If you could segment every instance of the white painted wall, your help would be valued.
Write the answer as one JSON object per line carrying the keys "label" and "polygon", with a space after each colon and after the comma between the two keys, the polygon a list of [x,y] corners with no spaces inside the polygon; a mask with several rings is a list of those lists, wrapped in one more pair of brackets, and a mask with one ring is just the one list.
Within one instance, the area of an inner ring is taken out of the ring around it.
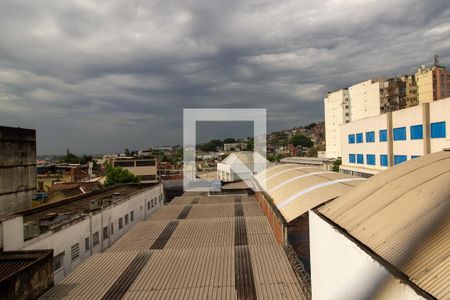
{"label": "white painted wall", "polygon": [[446,123],[446,138],[431,139],[431,152],[435,152],[440,151],[445,148],[450,148],[450,98],[431,102],[430,104],[430,123],[445,121]]}
{"label": "white painted wall", "polygon": [[398,300],[409,299],[424,299],[411,288],[398,280],[394,276],[372,257],[322,219],[315,212],[309,211],[311,269],[312,293],[312,299],[317,300],[329,300],[333,299],[340,300],[344,299],[348,300],[377,299],[394,299]]}
{"label": "white painted wall", "polygon": [[[128,199],[115,204],[100,211],[96,211],[95,214],[88,215],[74,223],[61,226],[58,231],[50,231],[40,235],[30,240],[24,241],[23,236],[23,220],[22,216],[9,220],[3,222],[4,251],[21,250],[54,249],[54,257],[64,252],[64,267],[55,272],[55,283],[59,282],[67,275],[93,254],[107,249],[136,223],[144,219],[155,211],[162,205],[164,200],[162,183],[152,188],[143,190],[137,194],[131,195]],[[71,246],[79,242],[79,250],[80,256],[72,262],[71,257]],[[92,247],[94,232],[99,232],[99,244]],[[87,252],[85,249],[85,238],[89,237],[90,243],[90,248]],[[103,227],[108,226],[108,238],[103,239]],[[123,228],[119,231],[119,218],[123,218]],[[130,211],[134,211],[134,221],[130,221]],[[124,216],[128,213],[129,223],[126,225]],[[112,222],[114,230],[112,236],[110,233]]]}
{"label": "white painted wall", "polygon": [[331,158],[336,158],[341,156],[341,126],[350,120],[350,116],[349,97],[348,90],[341,89],[337,91],[328,93],[324,100],[325,129],[326,141],[326,149],[325,156]]}
{"label": "white painted wall", "polygon": [[384,84],[385,78],[380,77],[364,81],[353,85],[349,87],[350,107],[350,116],[352,121],[360,120],[366,118],[380,115],[381,111],[380,109],[382,93],[379,90],[384,88]]}

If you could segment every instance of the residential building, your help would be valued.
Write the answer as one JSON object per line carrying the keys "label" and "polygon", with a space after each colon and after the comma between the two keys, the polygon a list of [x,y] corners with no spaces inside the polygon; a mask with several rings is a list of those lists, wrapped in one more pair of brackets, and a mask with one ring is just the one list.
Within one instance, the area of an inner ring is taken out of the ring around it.
{"label": "residential building", "polygon": [[328,93],[327,97],[324,98],[325,131],[326,147],[326,157],[333,158],[341,157],[340,149],[341,151],[341,126],[346,123],[350,122],[350,106],[349,91],[346,89],[342,89],[337,91]]}
{"label": "residential building", "polygon": [[339,170],[344,173],[368,177],[397,164],[434,152],[441,151],[446,148],[450,148],[450,98],[425,104],[356,121],[346,124],[342,127],[342,164]]}
{"label": "residential building", "polygon": [[18,251],[46,249],[53,249],[53,260],[54,278],[55,284],[59,282],[89,257],[108,248],[135,224],[139,221],[143,220],[153,213],[163,204],[164,196],[162,184],[148,185],[127,184],[108,188],[18,212],[0,219],[0,247],[5,251]]}
{"label": "residential building", "polygon": [[32,207],[32,199],[36,191],[36,131],[33,129],[26,129],[0,126],[0,216],[20,210],[26,209]]}
{"label": "residential building", "polygon": [[415,75],[403,75],[400,77],[403,82],[405,82],[405,88],[406,106],[402,106],[400,107],[401,109],[418,105],[419,103],[417,91],[417,83],[415,77]]}
{"label": "residential building", "polygon": [[419,103],[425,103],[434,101],[449,97],[450,97],[450,71],[444,67],[435,64],[434,66],[430,67],[423,66],[419,67],[415,75],[417,83],[418,97]]}
{"label": "residential building", "polygon": [[376,77],[353,85],[348,88],[350,109],[350,120],[353,121],[360,120],[369,117],[379,115],[388,111],[389,111],[391,103],[386,103],[384,90],[385,84],[385,77]]}
{"label": "residential building", "polygon": [[88,165],[70,164],[63,163],[61,164],[55,164],[37,165],[37,192],[47,192],[54,184],[61,183],[73,183],[87,181],[90,179],[88,169]]}
{"label": "residential building", "polygon": [[117,167],[121,167],[126,169],[139,178],[141,183],[153,183],[158,182],[157,171],[157,164],[156,159],[140,159],[128,157],[120,157],[113,160],[113,166]]}
{"label": "residential building", "polygon": [[246,144],[242,142],[237,142],[235,143],[224,143],[223,148],[224,146],[224,151],[228,152],[233,151],[243,151],[245,148]]}
{"label": "residential building", "polygon": [[407,107],[406,90],[406,81],[401,77],[394,77],[388,79],[384,81],[384,86],[381,95],[381,105],[380,112],[384,113],[401,109]]}

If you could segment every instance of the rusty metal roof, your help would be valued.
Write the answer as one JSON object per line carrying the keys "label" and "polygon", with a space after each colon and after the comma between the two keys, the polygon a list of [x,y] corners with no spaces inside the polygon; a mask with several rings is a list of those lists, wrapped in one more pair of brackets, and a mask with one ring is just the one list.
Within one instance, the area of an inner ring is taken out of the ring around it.
{"label": "rusty metal roof", "polygon": [[253,196],[210,196],[192,195],[175,198],[171,204],[161,207],[147,220],[138,223],[109,249],[105,252],[96,254],[46,294],[42,299],[80,298],[93,299],[113,299],[122,297],[128,299],[273,299],[306,299],[291,265],[283,249],[276,241],[267,219]]}
{"label": "rusty metal roof", "polygon": [[348,191],[366,179],[358,177],[312,167],[299,166],[298,164],[281,164],[269,168],[257,175],[256,179],[265,192],[270,196],[274,204],[280,212],[287,222],[289,222],[302,215],[311,209],[323,203],[339,196]]}
{"label": "rusty metal roof", "polygon": [[11,276],[13,276],[22,270],[31,265],[37,262],[37,261],[53,254],[53,250],[28,250],[26,251],[12,251],[0,252],[0,283],[2,282]]}
{"label": "rusty metal roof", "polygon": [[391,168],[371,178],[348,193],[325,205],[318,210],[323,215],[346,230],[351,235],[405,274],[412,282],[425,291],[438,299],[447,297],[450,293],[449,277],[450,201],[450,151],[442,151],[409,161]]}

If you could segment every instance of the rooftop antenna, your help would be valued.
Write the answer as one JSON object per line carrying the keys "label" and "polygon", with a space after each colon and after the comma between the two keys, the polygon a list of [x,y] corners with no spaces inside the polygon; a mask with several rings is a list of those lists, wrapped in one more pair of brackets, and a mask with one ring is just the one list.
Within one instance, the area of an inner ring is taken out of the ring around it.
{"label": "rooftop antenna", "polygon": [[439,55],[436,55],[435,53],[434,58],[434,65],[435,67],[439,67]]}

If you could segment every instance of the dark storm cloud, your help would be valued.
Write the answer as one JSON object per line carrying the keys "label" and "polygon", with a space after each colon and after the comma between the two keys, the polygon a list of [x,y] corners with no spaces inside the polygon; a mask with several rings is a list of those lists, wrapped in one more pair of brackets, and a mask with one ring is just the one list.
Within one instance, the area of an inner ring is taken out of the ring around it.
{"label": "dark storm cloud", "polygon": [[[377,75],[390,76],[413,72],[418,65],[430,62],[434,53],[440,54],[442,64],[450,64],[450,11],[448,1],[233,1],[166,0],[162,1],[37,1],[3,0],[0,5],[0,124],[37,128],[39,153],[62,153],[67,147],[76,152],[119,151],[125,147],[140,148],[153,145],[182,143],[182,108],[227,107],[268,108],[268,130],[277,130],[324,119],[322,103],[325,93]],[[214,128],[220,136],[227,133]]]}

